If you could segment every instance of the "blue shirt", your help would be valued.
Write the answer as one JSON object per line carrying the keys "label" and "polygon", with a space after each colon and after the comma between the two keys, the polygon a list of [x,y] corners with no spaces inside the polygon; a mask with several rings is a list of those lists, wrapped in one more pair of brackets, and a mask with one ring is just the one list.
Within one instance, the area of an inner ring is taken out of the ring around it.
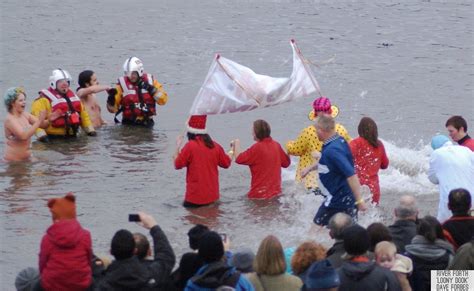
{"label": "blue shirt", "polygon": [[347,181],[347,179],[355,174],[353,159],[350,149],[346,141],[340,136],[336,134],[332,137],[324,142],[318,168],[320,183],[320,188],[323,194],[327,196],[324,205],[331,208],[344,209],[355,207],[355,200],[351,189]]}

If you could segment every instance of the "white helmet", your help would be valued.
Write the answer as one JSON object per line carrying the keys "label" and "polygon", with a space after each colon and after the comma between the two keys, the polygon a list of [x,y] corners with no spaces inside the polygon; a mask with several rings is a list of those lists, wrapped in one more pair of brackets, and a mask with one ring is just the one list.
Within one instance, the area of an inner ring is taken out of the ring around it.
{"label": "white helmet", "polygon": [[127,59],[123,65],[124,75],[125,75],[131,78],[132,72],[136,71],[138,73],[139,77],[142,77],[144,73],[144,69],[142,61],[139,58],[135,57],[131,57]]}
{"label": "white helmet", "polygon": [[70,85],[71,79],[71,77],[69,73],[65,70],[59,68],[52,71],[52,75],[49,77],[50,85],[53,89],[56,89],[56,85],[57,81],[65,79]]}

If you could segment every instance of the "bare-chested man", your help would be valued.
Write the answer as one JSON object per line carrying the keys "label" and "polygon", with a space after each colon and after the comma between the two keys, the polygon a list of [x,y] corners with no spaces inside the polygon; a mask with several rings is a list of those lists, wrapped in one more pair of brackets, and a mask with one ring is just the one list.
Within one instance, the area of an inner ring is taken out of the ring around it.
{"label": "bare-chested man", "polygon": [[101,116],[101,108],[96,98],[95,94],[100,92],[109,90],[112,87],[104,85],[99,85],[96,74],[90,70],[85,70],[79,74],[78,81],[79,87],[76,94],[79,96],[87,111],[94,127],[97,128],[101,126],[106,123]]}

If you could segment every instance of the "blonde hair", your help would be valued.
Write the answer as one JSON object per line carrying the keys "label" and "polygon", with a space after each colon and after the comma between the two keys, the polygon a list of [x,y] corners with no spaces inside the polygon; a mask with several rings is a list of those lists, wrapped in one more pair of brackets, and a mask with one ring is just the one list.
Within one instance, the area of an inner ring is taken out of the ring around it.
{"label": "blonde hair", "polygon": [[325,114],[321,114],[319,115],[318,115],[315,121],[315,125],[317,129],[318,128],[326,132],[330,132],[335,130],[335,122],[334,118],[329,115]]}
{"label": "blonde hair", "polygon": [[385,254],[393,256],[396,254],[397,250],[397,249],[394,243],[387,241],[382,241],[378,243],[377,244],[374,251],[374,252],[376,256],[377,257]]}
{"label": "blonde hair", "polygon": [[279,240],[275,236],[270,235],[263,239],[260,245],[254,261],[254,269],[257,274],[262,275],[276,275],[283,274],[286,269],[286,264],[285,260],[282,246]]}

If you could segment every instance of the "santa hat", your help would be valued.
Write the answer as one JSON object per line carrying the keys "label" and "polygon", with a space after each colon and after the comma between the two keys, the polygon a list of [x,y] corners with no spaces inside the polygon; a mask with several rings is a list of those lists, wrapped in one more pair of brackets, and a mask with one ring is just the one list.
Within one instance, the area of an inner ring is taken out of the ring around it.
{"label": "santa hat", "polygon": [[189,133],[198,134],[205,134],[207,133],[206,126],[207,115],[193,115],[189,118],[187,126],[187,130]]}
{"label": "santa hat", "polygon": [[57,220],[70,219],[76,219],[75,197],[72,192],[68,192],[64,198],[59,198],[49,199],[47,204],[50,209],[52,215],[53,221]]}

